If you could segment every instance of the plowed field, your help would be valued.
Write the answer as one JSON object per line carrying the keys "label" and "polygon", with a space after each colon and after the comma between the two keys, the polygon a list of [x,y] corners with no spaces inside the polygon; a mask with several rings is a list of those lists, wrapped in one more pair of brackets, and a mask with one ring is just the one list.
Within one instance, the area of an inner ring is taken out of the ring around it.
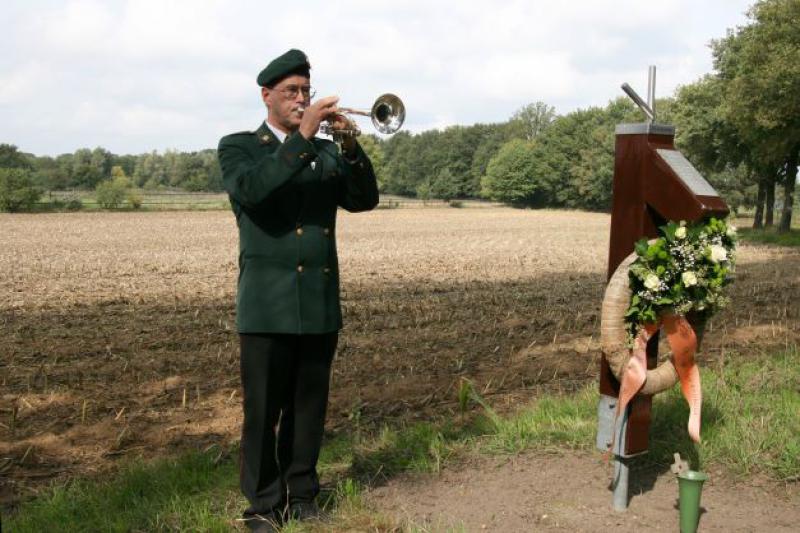
{"label": "plowed field", "polygon": [[[53,480],[108,471],[119,458],[137,455],[150,457],[237,440],[241,415],[237,337],[234,326],[237,238],[233,215],[227,212],[152,212],[31,215],[0,215],[0,480],[3,505],[35,494]],[[494,208],[410,208],[340,215],[338,232],[345,322],[335,363],[328,423],[330,432],[388,420],[437,418],[457,409],[456,387],[460,378],[469,376],[497,409],[506,409],[544,389],[571,390],[597,378],[599,309],[604,288],[609,218],[603,214]],[[799,341],[800,321],[800,252],[793,250],[747,245],[740,247],[737,280],[729,292],[735,304],[714,318],[704,341],[703,363]]]}

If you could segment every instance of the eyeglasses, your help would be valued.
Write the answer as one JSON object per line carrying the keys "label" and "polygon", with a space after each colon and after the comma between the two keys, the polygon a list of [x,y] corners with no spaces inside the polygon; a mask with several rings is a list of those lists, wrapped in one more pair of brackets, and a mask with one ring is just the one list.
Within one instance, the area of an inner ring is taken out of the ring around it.
{"label": "eyeglasses", "polygon": [[278,90],[284,95],[284,97],[290,100],[295,99],[302,91],[303,99],[309,99],[313,97],[315,93],[315,89],[310,86],[304,86],[290,85]]}

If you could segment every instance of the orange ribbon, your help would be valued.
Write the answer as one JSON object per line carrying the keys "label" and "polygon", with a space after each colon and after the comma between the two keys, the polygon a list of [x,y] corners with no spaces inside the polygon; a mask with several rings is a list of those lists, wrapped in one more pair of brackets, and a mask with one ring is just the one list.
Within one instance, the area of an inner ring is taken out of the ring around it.
{"label": "orange ribbon", "polygon": [[693,441],[700,442],[701,409],[702,403],[702,393],[699,369],[695,361],[695,354],[697,350],[697,337],[695,331],[685,317],[677,315],[664,315],[663,320],[668,342],[673,353],[673,359],[675,368],[680,380],[682,393],[688,404],[690,409],[688,425],[688,432]]}
{"label": "orange ribbon", "polygon": [[616,432],[616,419],[627,407],[630,402],[645,384],[647,371],[646,349],[648,342],[654,333],[663,325],[667,336],[667,340],[673,353],[673,363],[681,383],[681,389],[690,409],[688,425],[688,432],[691,439],[696,442],[700,442],[700,430],[702,394],[699,370],[695,362],[695,355],[697,348],[697,337],[690,323],[683,316],[670,314],[662,317],[658,323],[649,323],[644,325],[635,339],[631,355],[623,371],[616,414],[610,454],[613,449]]}
{"label": "orange ribbon", "polygon": [[630,402],[643,386],[646,380],[647,367],[646,354],[647,344],[652,336],[658,329],[658,324],[648,323],[643,326],[634,341],[631,356],[625,366],[621,380],[617,406],[613,427],[612,441],[606,456],[606,461],[610,458],[616,438],[617,419],[625,410]]}

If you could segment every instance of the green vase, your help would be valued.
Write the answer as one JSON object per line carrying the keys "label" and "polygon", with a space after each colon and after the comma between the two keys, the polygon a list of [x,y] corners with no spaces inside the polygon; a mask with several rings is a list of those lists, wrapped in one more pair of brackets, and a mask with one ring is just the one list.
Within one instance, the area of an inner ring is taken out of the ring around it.
{"label": "green vase", "polygon": [[689,470],[678,475],[679,489],[680,529],[681,533],[693,533],[697,531],[700,512],[700,501],[703,484],[708,478],[707,474],[700,472]]}

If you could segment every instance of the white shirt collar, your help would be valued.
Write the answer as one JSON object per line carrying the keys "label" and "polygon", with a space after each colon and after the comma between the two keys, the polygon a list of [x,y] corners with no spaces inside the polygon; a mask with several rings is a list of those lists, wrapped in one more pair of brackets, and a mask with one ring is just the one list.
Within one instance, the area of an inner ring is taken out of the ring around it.
{"label": "white shirt collar", "polygon": [[275,128],[271,127],[267,121],[265,119],[265,125],[282,144],[287,136],[287,133],[281,131]]}

